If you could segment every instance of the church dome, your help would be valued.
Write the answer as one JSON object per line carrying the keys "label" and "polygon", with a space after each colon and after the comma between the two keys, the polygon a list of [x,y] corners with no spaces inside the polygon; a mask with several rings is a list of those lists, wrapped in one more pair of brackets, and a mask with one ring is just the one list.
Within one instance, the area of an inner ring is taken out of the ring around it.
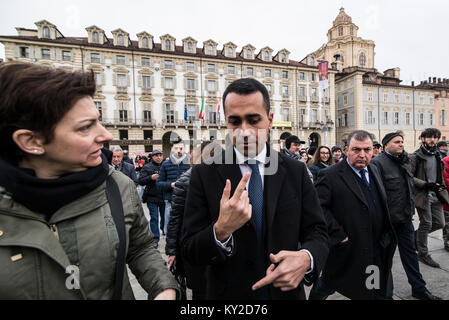
{"label": "church dome", "polygon": [[339,13],[335,20],[334,19],[333,25],[334,27],[343,24],[352,23],[352,18],[348,15],[345,13],[344,8],[341,8]]}

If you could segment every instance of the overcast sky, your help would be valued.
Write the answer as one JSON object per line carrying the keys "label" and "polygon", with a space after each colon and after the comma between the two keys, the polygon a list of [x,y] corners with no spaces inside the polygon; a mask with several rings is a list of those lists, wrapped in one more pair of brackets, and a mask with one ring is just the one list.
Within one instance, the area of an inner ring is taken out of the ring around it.
{"label": "overcast sky", "polygon": [[[432,77],[449,78],[449,36],[449,0],[366,0],[362,1],[344,0],[204,0],[128,0],[88,1],[44,0],[38,1],[18,0],[10,1],[0,0],[0,35],[17,35],[15,27],[36,28],[34,22],[45,19],[55,24],[65,36],[87,36],[85,28],[94,24],[105,30],[108,37],[112,37],[110,31],[120,27],[129,33],[132,39],[137,39],[136,34],[145,30],[154,36],[156,42],[160,42],[159,36],[168,33],[175,37],[179,46],[183,38],[190,36],[197,40],[199,48],[205,40],[212,39],[219,44],[220,50],[225,42],[231,41],[238,45],[238,49],[249,43],[259,49],[269,45],[275,52],[283,48],[289,49],[292,60],[300,60],[327,41],[327,32],[342,6],[359,28],[359,35],[364,39],[375,40],[375,67],[382,72],[389,68],[400,67],[403,84],[409,84],[412,79],[416,82]],[[0,43],[0,58],[4,58],[4,48]]]}

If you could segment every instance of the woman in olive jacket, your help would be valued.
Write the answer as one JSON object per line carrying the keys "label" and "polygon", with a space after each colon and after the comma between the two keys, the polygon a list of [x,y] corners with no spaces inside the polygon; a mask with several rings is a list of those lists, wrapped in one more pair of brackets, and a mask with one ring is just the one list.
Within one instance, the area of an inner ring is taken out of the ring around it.
{"label": "woman in olive jacket", "polygon": [[125,266],[126,262],[148,295],[148,299],[175,299],[179,292],[177,282],[170,273],[153,240],[133,181],[110,166],[102,153],[103,144],[112,140],[112,135],[99,123],[99,114],[92,99],[95,92],[95,83],[92,74],[78,72],[74,73],[26,63],[3,63],[0,68],[0,177],[0,299],[135,299]]}

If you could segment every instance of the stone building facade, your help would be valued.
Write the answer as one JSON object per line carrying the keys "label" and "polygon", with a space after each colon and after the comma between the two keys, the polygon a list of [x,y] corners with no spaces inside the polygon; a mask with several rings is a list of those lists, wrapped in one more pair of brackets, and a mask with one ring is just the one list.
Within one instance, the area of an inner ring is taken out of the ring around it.
{"label": "stone building facade", "polygon": [[[4,44],[6,61],[23,61],[72,70],[93,71],[98,87],[94,100],[101,115],[101,121],[114,136],[111,145],[120,145],[132,154],[148,152],[156,148],[163,149],[165,156],[169,153],[170,136],[173,132],[186,141],[208,139],[212,138],[223,142],[226,132],[221,97],[227,85],[238,78],[251,77],[263,82],[270,93],[274,124],[271,136],[274,146],[279,148],[279,140],[292,133],[311,144],[335,145],[335,86],[335,70],[329,70],[329,89],[324,92],[318,86],[318,68],[290,59],[290,53],[286,48],[275,53],[269,46],[258,50],[249,43],[238,52],[236,43],[228,42],[221,47],[211,39],[203,42],[198,48],[198,41],[191,37],[182,38],[182,45],[177,44],[173,36],[166,34],[159,37],[160,42],[155,42],[154,36],[145,31],[138,34],[134,41],[124,29],[111,30],[112,37],[108,37],[103,29],[97,26],[89,26],[85,37],[66,37],[50,22],[43,20],[35,23],[37,29],[16,28],[18,36],[0,36],[0,42]],[[203,99],[205,116],[203,121],[198,119]],[[219,104],[221,113],[220,120],[217,113]],[[187,120],[183,117],[187,108]]]}

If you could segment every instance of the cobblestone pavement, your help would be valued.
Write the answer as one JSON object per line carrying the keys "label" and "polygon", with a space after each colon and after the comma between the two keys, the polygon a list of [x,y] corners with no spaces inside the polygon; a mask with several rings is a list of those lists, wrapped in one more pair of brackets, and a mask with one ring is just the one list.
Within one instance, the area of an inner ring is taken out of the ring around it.
{"label": "cobblestone pavement", "polygon": [[[434,260],[440,264],[441,268],[436,269],[420,263],[420,269],[424,279],[430,292],[446,300],[449,300],[449,270],[449,253],[443,248],[442,231],[438,230],[430,235],[428,244],[430,252]],[[398,250],[396,251],[393,262],[392,270],[394,282],[394,300],[415,300],[411,295],[411,288],[409,284],[400,260]],[[136,299],[141,300],[147,300],[147,293],[142,289],[132,273],[128,270],[131,283]],[[167,260],[165,253],[165,236],[161,235],[159,245],[159,249],[164,259]],[[349,300],[340,294],[334,294],[328,297],[328,300]],[[419,224],[419,218],[415,214],[414,219],[415,230]],[[148,208],[144,204],[144,213],[149,220]],[[310,288],[306,286],[306,294],[309,294]],[[188,299],[191,299],[191,293],[188,289]]]}

